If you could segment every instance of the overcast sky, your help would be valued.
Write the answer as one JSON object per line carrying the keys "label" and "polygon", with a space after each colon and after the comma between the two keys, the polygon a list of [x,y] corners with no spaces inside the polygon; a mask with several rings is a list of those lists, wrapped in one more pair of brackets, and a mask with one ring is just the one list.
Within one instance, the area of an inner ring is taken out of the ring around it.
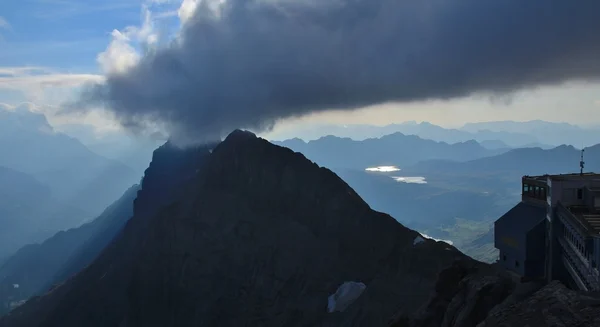
{"label": "overcast sky", "polygon": [[[152,81],[154,75],[164,76],[164,70],[157,69],[156,61],[147,60],[148,52],[180,58],[190,51],[196,56],[203,43],[197,37],[208,30],[198,22],[214,20],[215,7],[224,1],[206,0],[206,9],[198,8],[200,1],[138,0],[11,0],[0,2],[0,102],[12,107],[26,101],[47,114],[54,124],[84,122],[102,129],[113,129],[117,127],[110,117],[117,117],[130,125],[141,114],[157,115],[129,104],[105,115],[94,111],[76,111],[67,116],[54,116],[66,101],[77,99],[83,84],[91,82],[101,85],[133,86],[135,77]],[[500,78],[488,74],[502,75],[506,68],[490,69],[487,76],[469,73],[472,85],[460,79],[441,81],[431,90],[422,91],[419,79],[413,91],[405,79],[399,80],[385,75],[384,65],[392,62],[383,54],[381,64],[361,67],[365,58],[376,58],[379,43],[373,41],[364,43],[376,49],[363,49],[354,59],[351,55],[340,67],[358,66],[355,75],[374,69],[383,73],[366,77],[353,84],[340,81],[341,88],[324,78],[333,91],[346,91],[363,84],[383,88],[389,83],[404,87],[402,92],[378,92],[329,98],[317,92],[305,93],[313,97],[309,100],[303,99],[303,94],[284,94],[277,104],[252,95],[240,99],[265,107],[281,105],[290,107],[289,114],[261,113],[266,121],[250,121],[251,127],[278,122],[275,129],[287,128],[290,124],[321,122],[348,124],[361,123],[381,125],[412,120],[427,121],[451,128],[469,122],[497,120],[525,120],[540,119],[586,125],[600,123],[600,84],[594,81],[594,76],[587,76],[581,81],[559,83],[570,78],[569,71],[534,78],[516,77],[508,73]],[[273,14],[270,3],[254,11],[238,9],[239,0],[231,0],[230,11],[221,8],[223,17],[210,28],[216,38],[232,30],[234,44],[208,43],[216,52],[248,49],[239,45],[244,36],[239,31],[253,24],[252,19],[274,18],[265,28],[278,28],[283,31],[264,33],[257,28],[248,33],[249,40],[245,46],[252,47],[285,37],[306,37],[305,43],[287,41],[272,49],[296,51],[326,67],[337,64],[321,53],[303,50],[302,46],[321,46],[335,34],[321,40],[314,35],[297,32],[298,21],[281,23],[280,13]],[[335,55],[344,46],[344,42],[365,41],[373,38],[363,35],[371,28],[376,32],[400,27],[396,25],[372,26],[367,17],[355,23],[354,11],[370,15],[387,24],[396,20],[392,13],[380,18],[371,3],[396,7],[395,2],[378,0],[337,13],[335,7],[339,1],[326,0],[327,6],[315,5],[315,1],[299,0],[289,6],[290,0],[261,0],[256,3],[278,2],[287,15],[296,9],[295,15],[314,25],[329,31],[355,25],[365,29],[339,39],[340,47],[324,47]],[[418,31],[441,29],[456,19],[455,8],[444,8],[434,12],[427,12],[427,18],[447,19],[443,22],[415,18],[407,22],[419,27]],[[406,74],[424,75],[422,85],[429,85],[443,77],[435,74],[438,70],[422,68],[418,59],[415,65],[419,70]],[[154,97],[123,99],[121,94],[109,94],[110,101],[139,103],[162,100]],[[191,75],[196,81],[220,76],[222,71],[216,70],[206,77],[206,67],[199,63],[200,76]],[[206,114],[200,116],[181,113],[181,120],[195,123],[207,121]],[[507,94],[492,96],[484,92],[474,92],[481,83],[483,91],[496,88],[508,90]],[[406,39],[407,48],[415,47],[416,41],[409,39],[410,33],[391,34],[386,36]],[[242,115],[239,119],[223,123],[222,128],[234,127],[251,118]],[[446,34],[432,33],[437,49],[439,41],[435,37],[449,38],[465,31],[457,31]],[[592,43],[589,52],[599,51],[598,37],[590,36],[585,42]],[[567,61],[562,66],[571,67],[573,77],[586,70]],[[215,85],[208,86],[199,81],[211,94],[220,93]],[[349,112],[333,112],[326,109],[360,108],[367,107]],[[544,52],[556,52],[556,58],[564,59],[566,53],[547,48]],[[182,40],[178,50],[168,44],[173,38]],[[423,7],[406,5],[406,10],[423,13]],[[258,62],[260,69],[273,68],[271,61]],[[538,79],[547,79],[555,86],[535,85]],[[176,120],[172,129],[186,130],[186,125]],[[204,97],[186,99],[214,105]],[[127,83],[111,77],[126,73]],[[440,61],[424,55],[423,64]],[[240,62],[240,70],[226,70],[230,73],[248,72]],[[443,50],[453,49],[458,46],[444,44],[438,47]],[[394,47],[386,50],[403,54],[404,48]],[[408,72],[404,66],[391,66],[397,72]],[[546,22],[549,26],[554,14],[550,8]],[[185,88],[177,88],[178,95],[186,98]],[[264,79],[260,82],[270,87],[276,82]],[[598,68],[598,62],[590,58],[592,67]],[[231,84],[226,81],[219,84],[231,89]],[[289,72],[298,72],[298,62]],[[92,101],[91,109],[95,109],[99,103]],[[465,36],[465,47],[469,45],[469,36]],[[328,76],[339,72],[333,67]],[[448,87],[458,81],[464,85]],[[136,70],[140,62],[147,66]],[[279,88],[280,93],[287,93],[287,89]],[[565,46],[581,47],[567,42]],[[582,2],[595,7],[595,2]],[[585,62],[585,53],[578,62]],[[434,5],[440,1],[426,0]],[[313,84],[311,75],[305,79]],[[524,60],[521,64],[526,66],[531,64]],[[164,117],[174,117],[173,111]],[[210,116],[218,122],[224,119]],[[271,53],[267,46],[264,53]]]}

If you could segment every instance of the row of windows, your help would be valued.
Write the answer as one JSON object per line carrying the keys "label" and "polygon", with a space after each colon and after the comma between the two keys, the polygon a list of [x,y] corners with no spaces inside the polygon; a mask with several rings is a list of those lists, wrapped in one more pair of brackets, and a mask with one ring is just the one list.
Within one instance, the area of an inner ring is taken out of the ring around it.
{"label": "row of windows", "polygon": [[523,183],[522,194],[525,196],[542,200],[546,200],[547,196],[547,187],[534,185],[530,185],[526,183]]}

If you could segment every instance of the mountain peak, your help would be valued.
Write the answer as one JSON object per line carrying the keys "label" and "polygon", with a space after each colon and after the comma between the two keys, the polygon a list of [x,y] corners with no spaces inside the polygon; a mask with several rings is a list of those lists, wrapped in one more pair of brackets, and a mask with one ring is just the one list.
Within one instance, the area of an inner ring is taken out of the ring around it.
{"label": "mountain peak", "polygon": [[225,138],[225,142],[229,141],[230,142],[235,142],[246,141],[254,139],[257,139],[257,135],[252,132],[245,130],[244,130],[237,129],[232,132]]}
{"label": "mountain peak", "polygon": [[[211,151],[211,146],[177,149],[167,143],[156,151],[135,202],[134,215],[122,232],[89,267],[50,293],[19,308],[0,322],[0,326],[19,326],[60,325],[64,327],[122,325],[132,326],[201,325],[237,326],[244,325],[278,326],[383,325],[400,309],[415,310],[428,299],[440,271],[463,255],[448,244],[427,240],[414,244],[420,234],[403,226],[390,216],[374,211],[338,176],[308,160],[301,154],[272,144],[248,132],[234,131]],[[342,313],[327,314],[328,297],[347,282],[364,283],[365,293]]]}
{"label": "mountain peak", "polygon": [[54,128],[52,127],[43,113],[36,112],[30,104],[22,104],[13,108],[7,108],[0,105],[0,131],[5,132],[11,132],[17,130],[17,129],[51,134],[54,133]]}

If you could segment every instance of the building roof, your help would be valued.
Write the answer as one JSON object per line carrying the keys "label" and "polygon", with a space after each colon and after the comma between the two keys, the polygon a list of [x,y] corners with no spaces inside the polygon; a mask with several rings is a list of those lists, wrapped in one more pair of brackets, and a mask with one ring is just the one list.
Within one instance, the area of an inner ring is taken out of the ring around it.
{"label": "building roof", "polygon": [[496,221],[496,224],[508,225],[513,232],[520,233],[526,233],[538,225],[538,224],[546,219],[546,207],[526,202],[520,202]]}
{"label": "building roof", "polygon": [[570,180],[593,179],[600,179],[600,174],[591,172],[583,173],[584,174],[579,173],[557,174],[552,175],[548,174],[542,175],[532,176],[526,175],[522,177],[525,179],[529,179],[541,181],[546,181],[548,177],[552,180]]}

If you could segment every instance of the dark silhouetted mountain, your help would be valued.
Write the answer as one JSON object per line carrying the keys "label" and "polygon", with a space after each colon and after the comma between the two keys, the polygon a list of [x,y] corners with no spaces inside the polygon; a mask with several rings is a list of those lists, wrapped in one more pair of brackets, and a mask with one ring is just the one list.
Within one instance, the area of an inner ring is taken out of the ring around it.
{"label": "dark silhouetted mountain", "polygon": [[305,155],[310,159],[321,165],[333,168],[343,168],[364,169],[369,167],[389,165],[403,167],[414,164],[420,161],[431,159],[442,159],[462,161],[466,161],[496,154],[503,150],[494,151],[486,149],[473,140],[462,143],[451,144],[422,139],[413,135],[407,135],[396,133],[376,139],[369,139],[362,141],[356,141],[349,138],[341,138],[333,136],[328,136],[306,143],[298,139],[294,139],[275,143],[292,149]]}
{"label": "dark silhouetted mountain", "polygon": [[30,112],[27,108],[18,108],[14,110],[0,109],[0,165],[32,175],[39,181],[47,185],[55,197],[72,205],[80,207],[93,214],[97,215],[111,203],[120,194],[130,186],[138,182],[141,175],[125,165],[116,161],[107,159],[92,152],[77,140],[66,135],[55,131],[42,114]]}
{"label": "dark silhouetted mountain", "polygon": [[[129,189],[122,197],[109,207],[96,219],[79,227],[60,232],[51,237],[40,244],[34,244],[23,247],[7,260],[0,268],[0,304],[13,302],[23,300],[47,290],[51,285],[65,280],[81,270],[93,261],[104,248],[110,243],[133,213],[133,203],[139,187],[135,186]],[[0,305],[0,313],[5,309]],[[18,289],[14,289],[14,285],[19,285]]]}
{"label": "dark silhouetted mountain", "polygon": [[[404,173],[421,174],[447,174],[458,174],[474,176],[489,175],[503,176],[504,178],[512,179],[518,184],[520,176],[529,175],[557,174],[579,172],[580,150],[571,146],[563,145],[552,149],[546,150],[539,148],[527,148],[515,149],[502,154],[461,163],[441,160],[426,161],[405,169]],[[600,172],[600,144],[586,148],[585,155],[586,166],[585,171]]]}
{"label": "dark silhouetted mountain", "polygon": [[[235,131],[217,146],[204,146],[180,150],[168,143],[155,151],[134,205],[134,214],[123,230],[93,263],[69,280],[43,296],[32,299],[0,320],[0,326],[87,326],[144,326],[385,326],[390,317],[400,309],[414,311],[427,301],[439,273],[457,259],[469,260],[454,248],[444,243],[423,239],[418,233],[403,226],[388,215],[374,211],[343,181],[328,169],[321,168],[298,153],[271,144],[247,132]],[[328,299],[344,282],[359,281],[367,285],[364,293],[343,312],[328,313]]]}
{"label": "dark silhouetted mountain", "polygon": [[22,246],[29,243],[41,241],[62,229],[81,224],[84,219],[88,218],[88,214],[78,208],[68,205],[53,197],[51,190],[31,176],[5,167],[0,167],[0,257],[5,258]]}
{"label": "dark silhouetted mountain", "polygon": [[545,144],[557,145],[564,144],[571,145],[579,148],[593,145],[597,143],[600,138],[600,129],[596,128],[584,128],[574,125],[566,123],[562,123],[548,122],[540,120],[534,120],[525,122],[505,121],[499,121],[475,123],[469,123],[464,125],[461,130],[473,133],[477,133],[482,130],[498,132],[525,134],[535,137],[537,141],[531,143],[541,142]]}

